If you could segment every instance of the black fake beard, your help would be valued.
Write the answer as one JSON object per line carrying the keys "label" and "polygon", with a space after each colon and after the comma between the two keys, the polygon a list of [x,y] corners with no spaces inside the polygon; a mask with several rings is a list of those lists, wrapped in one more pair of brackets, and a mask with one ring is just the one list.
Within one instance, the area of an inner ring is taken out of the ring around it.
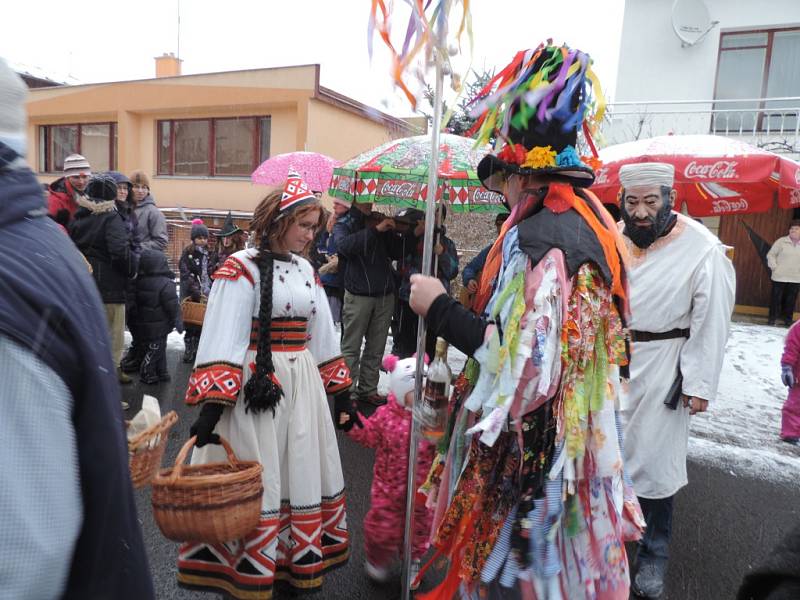
{"label": "black fake beard", "polygon": [[623,206],[622,211],[622,218],[625,224],[624,234],[629,237],[636,246],[642,249],[646,249],[651,245],[660,237],[669,231],[676,218],[672,211],[671,204],[665,203],[658,212],[655,217],[647,217],[651,227],[641,227],[637,225],[634,220],[627,212]]}

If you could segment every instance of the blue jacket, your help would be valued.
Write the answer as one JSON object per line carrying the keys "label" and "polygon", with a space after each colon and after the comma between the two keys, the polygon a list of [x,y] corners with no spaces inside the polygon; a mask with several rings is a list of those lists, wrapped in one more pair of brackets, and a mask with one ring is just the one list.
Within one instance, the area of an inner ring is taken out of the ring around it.
{"label": "blue jacket", "polygon": [[365,216],[359,209],[354,206],[337,220],[333,230],[334,247],[339,258],[339,270],[343,272],[343,283],[345,290],[355,295],[366,296],[381,296],[395,293],[395,283],[390,261],[400,259],[405,255],[406,238],[390,231],[381,233],[373,227],[367,227]]}
{"label": "blue jacket", "polygon": [[493,244],[489,244],[476,255],[464,268],[462,274],[462,280],[465,287],[471,279],[478,281],[489,253]]}
{"label": "blue jacket", "polygon": [[[423,238],[417,238],[411,237],[407,250],[403,258],[398,264],[398,271],[401,281],[398,295],[403,300],[408,301],[410,294],[410,276],[422,272]],[[447,293],[450,293],[450,282],[458,275],[458,257],[455,244],[443,231],[439,237],[439,243],[445,248],[441,255],[433,257],[437,266],[436,276],[442,283]]]}
{"label": "blue jacket", "polygon": [[[0,262],[0,333],[32,351],[63,380],[73,399],[73,422],[77,444],[83,515],[81,530],[72,556],[63,558],[71,563],[69,578],[63,597],[68,600],[92,598],[139,599],[149,600],[155,597],[133,496],[128,464],[127,442],[120,402],[121,398],[103,306],[93,278],[75,246],[56,223],[49,218],[41,188],[31,170],[20,166],[18,156],[0,142],[0,255],[14,258]],[[6,398],[5,401],[47,402],[47,398]],[[31,443],[47,443],[47,440],[31,440]]]}

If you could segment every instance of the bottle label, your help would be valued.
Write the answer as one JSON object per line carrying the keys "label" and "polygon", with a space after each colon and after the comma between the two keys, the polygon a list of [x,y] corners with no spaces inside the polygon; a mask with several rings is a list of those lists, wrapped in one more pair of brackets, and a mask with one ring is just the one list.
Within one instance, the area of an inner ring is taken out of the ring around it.
{"label": "bottle label", "polygon": [[417,415],[420,425],[420,430],[423,436],[430,440],[435,441],[441,438],[444,434],[447,423],[448,413],[448,399],[449,385],[445,382],[436,382],[427,380],[422,403]]}

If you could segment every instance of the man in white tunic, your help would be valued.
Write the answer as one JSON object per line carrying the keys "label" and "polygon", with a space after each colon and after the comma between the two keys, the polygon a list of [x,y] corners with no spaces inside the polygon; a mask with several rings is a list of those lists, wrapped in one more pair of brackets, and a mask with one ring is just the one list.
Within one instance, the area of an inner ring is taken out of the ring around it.
{"label": "man in white tunic", "polygon": [[[629,386],[621,399],[621,411],[625,426],[625,465],[631,477],[647,523],[645,534],[640,543],[632,590],[643,598],[657,598],[662,594],[670,541],[674,494],[687,483],[686,463],[690,416],[705,411],[716,394],[734,300],[735,273],[720,241],[701,224],[672,210],[675,197],[673,165],[660,163],[642,163],[621,167],[620,172],[623,235],[631,255],[629,268],[631,361]],[[679,401],[671,407],[666,404],[670,399]]]}

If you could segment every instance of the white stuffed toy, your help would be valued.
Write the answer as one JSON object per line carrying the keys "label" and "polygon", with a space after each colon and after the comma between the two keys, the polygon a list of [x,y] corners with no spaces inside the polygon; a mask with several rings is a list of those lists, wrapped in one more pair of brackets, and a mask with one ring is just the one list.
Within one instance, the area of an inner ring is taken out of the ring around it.
{"label": "white stuffed toy", "polygon": [[[415,387],[415,377],[417,360],[415,356],[404,359],[400,359],[396,356],[391,354],[385,356],[382,362],[382,366],[385,371],[389,372],[389,393],[387,397],[387,401],[394,401],[408,410],[411,410],[413,405],[413,394]],[[427,367],[429,361],[427,355],[424,356],[424,366]],[[423,372],[423,378],[426,370],[424,367]]]}

